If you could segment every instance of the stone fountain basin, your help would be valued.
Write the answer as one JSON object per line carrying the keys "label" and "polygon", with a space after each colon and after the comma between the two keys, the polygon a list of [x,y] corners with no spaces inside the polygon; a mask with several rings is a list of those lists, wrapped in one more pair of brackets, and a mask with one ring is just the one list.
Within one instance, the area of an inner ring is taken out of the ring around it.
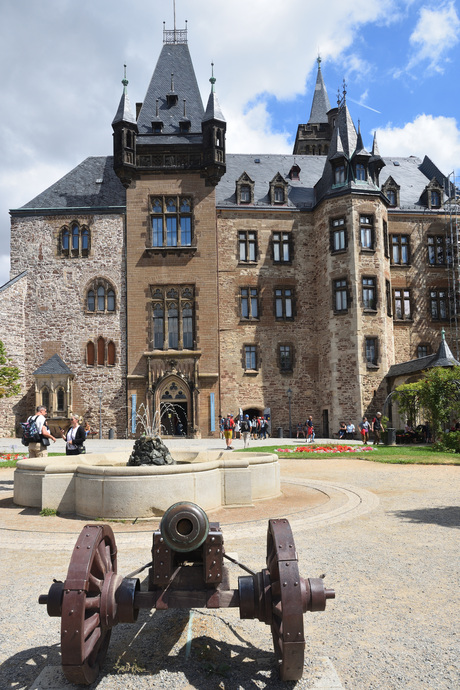
{"label": "stone fountain basin", "polygon": [[171,505],[179,501],[191,501],[198,504],[206,511],[223,507],[251,506],[256,501],[273,498],[280,494],[280,470],[277,455],[268,453],[244,453],[220,451],[206,451],[192,452],[172,450],[177,465],[156,465],[126,466],[130,453],[125,450],[107,453],[19,460],[14,475],[14,503],[20,506],[54,509],[63,514],[74,514],[80,517],[98,519],[124,519],[149,518],[160,515]]}

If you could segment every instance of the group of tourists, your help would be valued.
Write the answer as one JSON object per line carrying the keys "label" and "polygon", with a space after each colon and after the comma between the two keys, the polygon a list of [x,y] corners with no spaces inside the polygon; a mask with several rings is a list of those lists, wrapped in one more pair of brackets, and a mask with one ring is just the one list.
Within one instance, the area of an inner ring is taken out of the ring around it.
{"label": "group of tourists", "polygon": [[[48,456],[48,448],[51,442],[56,443],[56,438],[51,432],[47,420],[47,410],[46,406],[40,405],[36,408],[36,414],[30,416],[23,425],[23,437],[22,441],[28,448],[30,458],[39,458]],[[78,415],[71,415],[70,419],[70,423],[67,429],[59,428],[61,436],[66,442],[66,455],[78,455],[86,452],[84,445],[85,439],[91,431],[88,422],[84,428]]]}
{"label": "group of tourists", "polygon": [[219,417],[219,426],[220,434],[225,440],[227,449],[232,450],[233,446],[231,444],[233,439],[243,438],[245,448],[249,447],[249,440],[264,439],[268,438],[269,434],[269,421],[262,416],[254,416],[251,420],[248,414],[234,416],[230,413],[225,417]]}

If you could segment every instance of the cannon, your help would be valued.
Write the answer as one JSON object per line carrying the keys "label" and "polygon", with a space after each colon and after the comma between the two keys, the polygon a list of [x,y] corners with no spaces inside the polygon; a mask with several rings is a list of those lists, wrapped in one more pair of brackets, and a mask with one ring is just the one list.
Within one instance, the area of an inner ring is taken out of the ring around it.
{"label": "cannon", "polygon": [[[281,680],[298,680],[302,677],[305,645],[303,614],[307,611],[324,611],[328,599],[335,598],[335,591],[325,588],[321,578],[305,579],[299,576],[298,560],[291,528],[287,519],[270,519],[268,524],[266,568],[257,574],[225,553],[222,531],[218,523],[210,523],[204,510],[194,503],[182,502],[171,506],[162,517],[159,529],[153,533],[152,560],[126,577],[117,574],[117,549],[112,528],[104,524],[91,524],[83,528],[74,547],[65,581],[54,581],[47,594],[39,597],[39,604],[46,604],[48,615],[61,617],[61,652],[63,673],[71,683],[90,685],[97,678],[107,653],[112,628],[119,623],[135,623],[140,609],[203,608],[220,608],[239,607],[241,619],[257,619],[270,626]],[[247,574],[238,578],[238,590],[229,587],[229,574],[223,559],[228,559],[242,568]],[[148,568],[148,591],[141,590],[140,580],[134,576]]]}

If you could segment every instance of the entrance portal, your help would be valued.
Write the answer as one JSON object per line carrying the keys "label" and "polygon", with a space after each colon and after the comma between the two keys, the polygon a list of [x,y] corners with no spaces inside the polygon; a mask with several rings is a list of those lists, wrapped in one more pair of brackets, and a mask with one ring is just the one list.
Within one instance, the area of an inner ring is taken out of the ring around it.
{"label": "entrance portal", "polygon": [[160,405],[161,431],[162,435],[173,436],[187,436],[187,403],[179,403],[163,402],[163,400]]}
{"label": "entrance portal", "polygon": [[175,375],[168,375],[160,384],[155,393],[155,408],[159,410],[161,435],[170,436],[188,436],[193,426],[193,415],[190,388],[186,381],[181,376]]}

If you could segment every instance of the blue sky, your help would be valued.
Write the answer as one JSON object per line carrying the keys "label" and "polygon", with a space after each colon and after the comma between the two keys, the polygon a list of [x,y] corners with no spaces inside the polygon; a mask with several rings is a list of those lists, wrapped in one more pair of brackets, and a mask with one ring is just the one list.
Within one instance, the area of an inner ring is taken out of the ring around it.
{"label": "blue sky", "polygon": [[[460,172],[460,92],[458,75],[460,63],[460,8],[457,0],[442,0],[437,4],[415,0],[328,0],[327,6],[314,0],[286,0],[282,3],[268,3],[264,0],[176,0],[177,28],[182,28],[188,19],[189,46],[204,102],[209,92],[210,62],[214,62],[217,94],[227,122],[227,151],[237,153],[290,153],[298,124],[308,121],[316,75],[316,57],[321,54],[323,75],[332,107],[336,103],[337,91],[346,79],[348,106],[356,125],[360,119],[364,143],[369,147],[376,129],[381,155],[429,155],[444,173]],[[3,0],[0,33],[0,55],[2,70],[2,127],[0,131],[0,286],[9,279],[9,208],[19,208],[89,156],[112,154],[112,122],[122,91],[123,63],[127,63],[130,102],[142,101],[162,45],[162,22],[173,29],[173,0],[53,0]]]}

